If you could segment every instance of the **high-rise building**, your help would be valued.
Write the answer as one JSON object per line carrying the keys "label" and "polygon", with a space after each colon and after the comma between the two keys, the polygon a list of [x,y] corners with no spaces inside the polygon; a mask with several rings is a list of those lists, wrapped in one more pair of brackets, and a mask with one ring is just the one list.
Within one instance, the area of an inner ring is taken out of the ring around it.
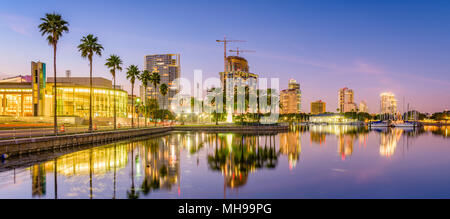
{"label": "high-rise building", "polygon": [[359,107],[359,112],[366,113],[370,112],[369,111],[368,106],[367,108],[367,103],[365,101],[361,101]]}
{"label": "high-rise building", "polygon": [[[233,98],[235,95],[227,95],[238,91],[237,87],[240,86],[245,87],[249,87],[248,92],[256,92],[258,77],[260,77],[256,74],[250,73],[250,70],[247,59],[237,56],[228,56],[227,59],[227,72],[220,72],[220,77],[223,90],[228,98]],[[251,106],[246,110],[252,112],[256,112],[256,106]],[[238,109],[235,112],[235,114],[245,113]],[[231,99],[227,99],[227,103],[231,101]],[[232,115],[228,115],[229,119]]]}
{"label": "high-rise building", "polygon": [[295,79],[290,79],[289,82],[288,88],[291,89],[301,90],[300,89],[300,84],[298,83],[297,82]]}
{"label": "high-rise building", "polygon": [[357,107],[355,103],[354,102],[354,92],[353,90],[346,87],[339,90],[339,111],[342,113],[351,112],[355,112],[357,111]]}
{"label": "high-rise building", "polygon": [[322,114],[326,112],[326,103],[320,100],[319,101],[313,102],[311,104],[311,114]]}
{"label": "high-rise building", "polygon": [[397,112],[397,101],[394,94],[390,92],[386,92],[381,94],[380,95],[381,100],[380,105],[380,110],[382,114],[396,114]]}
{"label": "high-rise building", "polygon": [[226,72],[222,72],[220,73],[220,77],[222,84],[222,88],[226,90],[226,83],[227,79],[231,79],[233,83],[234,82],[239,79],[240,81],[241,79],[243,83],[249,84],[251,79],[254,79],[255,84],[258,78],[258,75],[251,73],[250,74],[250,69],[248,63],[248,61],[244,58],[237,56],[230,56],[226,58],[228,62],[227,66],[227,70]]}
{"label": "high-rise building", "polygon": [[156,91],[150,82],[147,88],[147,92],[142,92],[146,89],[141,88],[141,97],[145,102],[145,97],[150,98],[157,96],[160,106],[164,103],[167,107],[173,99],[175,95],[179,92],[179,85],[174,83],[176,79],[180,78],[180,54],[160,54],[156,55],[149,55],[145,56],[144,70],[148,70],[152,73],[159,73],[161,80],[159,85],[165,84],[169,86],[169,91],[166,96],[162,96],[159,92],[159,86],[156,87]]}
{"label": "high-rise building", "polygon": [[292,79],[289,82],[289,89],[283,90],[281,91],[280,96],[280,100],[282,108],[281,109],[281,114],[294,114],[301,113],[301,95],[300,84],[298,84],[296,80]]}

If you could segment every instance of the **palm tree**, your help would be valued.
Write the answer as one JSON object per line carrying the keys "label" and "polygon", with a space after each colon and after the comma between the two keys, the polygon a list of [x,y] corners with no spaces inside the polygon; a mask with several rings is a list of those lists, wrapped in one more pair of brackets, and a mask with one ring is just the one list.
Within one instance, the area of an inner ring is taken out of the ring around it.
{"label": "palm tree", "polygon": [[131,91],[132,101],[132,110],[131,108],[132,116],[132,128],[134,128],[134,112],[135,114],[134,105],[134,86],[136,78],[138,78],[140,73],[140,72],[137,66],[136,65],[132,65],[127,68],[127,79],[130,80],[132,87]]}
{"label": "palm tree", "polygon": [[168,93],[168,85],[166,84],[162,84],[160,87],[160,93],[163,97],[163,113],[162,118],[163,116],[163,122],[165,118],[165,103],[166,105],[165,101],[165,97]]}
{"label": "palm tree", "polygon": [[157,124],[156,122],[156,119],[158,114],[159,104],[158,106],[158,101],[155,99],[149,99],[149,101],[145,104],[144,108],[144,112],[146,113],[147,118],[152,117],[155,122],[155,128]]}
{"label": "palm tree", "polygon": [[[153,72],[150,77],[150,81],[152,84],[154,88],[154,98],[157,103],[157,86],[160,84],[161,80],[160,75],[158,73],[154,72]],[[157,108],[153,109],[156,113]],[[155,119],[155,127],[157,123],[156,124],[156,119],[154,118],[152,119]],[[158,104],[153,104],[153,106],[155,106]]]}
{"label": "palm tree", "polygon": [[[160,87],[159,92],[160,90],[160,94],[164,97],[169,93],[168,92],[168,85],[166,84],[162,84]],[[163,109],[165,109],[165,97],[164,100],[163,105]]]}
{"label": "palm tree", "polygon": [[108,61],[104,64],[110,69],[110,71],[113,77],[114,83],[114,88],[113,86],[114,92],[114,130],[116,130],[116,122],[117,118],[116,109],[116,71],[122,71],[122,65],[123,63],[119,56],[115,55],[111,55],[107,60]]}
{"label": "palm tree", "polygon": [[218,125],[219,115],[219,103],[218,98],[220,98],[218,94],[220,93],[218,89],[214,87],[212,87],[209,91],[214,94],[214,95],[213,99],[211,99],[211,106],[214,107],[214,110],[212,110],[216,125]]}
{"label": "palm tree", "polygon": [[56,57],[57,47],[59,39],[62,37],[63,33],[69,32],[69,25],[67,21],[63,20],[61,15],[56,13],[50,14],[46,13],[45,18],[41,18],[42,23],[38,26],[39,30],[43,36],[47,35],[47,41],[50,46],[53,46],[54,58],[54,88],[53,86],[54,92],[53,91],[54,99],[54,132],[56,136],[58,134],[57,121],[57,85]]}
{"label": "palm tree", "polygon": [[149,80],[152,84],[154,88],[154,96],[155,98],[153,99],[158,99],[156,98],[157,92],[157,85],[159,85],[161,81],[160,75],[158,73],[154,72],[150,75],[150,80]]}
{"label": "palm tree", "polygon": [[[144,96],[144,100],[143,104],[145,105],[148,101],[147,94],[147,90],[148,84],[150,80],[150,72],[148,70],[144,70],[139,76],[139,80],[140,80],[145,89]],[[147,127],[147,118],[145,115],[145,124]]]}
{"label": "palm tree", "polygon": [[92,77],[92,69],[93,57],[95,54],[101,57],[102,53],[104,49],[102,45],[98,43],[98,38],[93,36],[94,35],[90,34],[81,39],[81,43],[78,47],[80,53],[81,51],[81,56],[88,59],[90,63],[90,99],[89,120],[89,132],[93,132],[92,117],[92,100],[93,96]]}

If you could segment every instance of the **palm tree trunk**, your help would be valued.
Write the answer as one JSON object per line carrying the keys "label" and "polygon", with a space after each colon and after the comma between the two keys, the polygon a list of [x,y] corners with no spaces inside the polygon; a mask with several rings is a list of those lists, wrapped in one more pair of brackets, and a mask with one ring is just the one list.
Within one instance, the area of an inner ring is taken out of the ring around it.
{"label": "palm tree trunk", "polygon": [[92,164],[93,166],[92,161],[92,148],[89,152],[89,180],[90,190],[89,188],[90,192],[90,199],[93,199],[93,175]]}
{"label": "palm tree trunk", "polygon": [[156,107],[157,97],[156,84],[152,84],[154,85],[154,96],[155,106],[154,104],[155,109],[153,109],[153,119],[155,124],[155,128],[157,126],[156,115],[156,111],[157,111]]}
{"label": "palm tree trunk", "polygon": [[89,132],[93,132],[93,128],[92,111],[92,101],[93,95],[92,78],[92,58],[89,59],[90,63],[90,101],[89,105],[90,103],[89,114]]}
{"label": "palm tree trunk", "polygon": [[117,173],[116,169],[117,171],[116,164],[117,164],[116,159],[117,144],[114,144],[114,181],[113,179],[114,183],[113,194],[113,199],[116,199],[116,190],[117,178],[117,174],[116,171]]}
{"label": "palm tree trunk", "polygon": [[[114,75],[114,130],[118,129],[117,128],[116,117],[116,82],[115,73]],[[115,70],[113,71],[115,72]]]}
{"label": "palm tree trunk", "polygon": [[58,198],[58,194],[57,190],[58,192],[57,185],[58,185],[57,180],[57,158],[54,159],[54,165],[55,163],[54,168],[54,192],[55,194],[54,195],[56,201]]}
{"label": "palm tree trunk", "polygon": [[147,127],[147,112],[148,114],[147,110],[148,111],[146,106],[148,102],[148,93],[147,86],[145,86],[145,95],[144,110],[145,108],[144,112],[145,116],[144,117],[145,121],[144,124],[145,122],[145,127]]}
{"label": "palm tree trunk", "polygon": [[134,143],[132,143],[131,150],[131,182],[132,180],[131,191],[134,196],[135,187],[134,178],[134,161],[135,163],[134,154]]}
{"label": "palm tree trunk", "polygon": [[132,96],[131,94],[132,100],[132,106],[131,110],[132,118],[132,128],[134,128],[134,85],[132,82],[132,92],[131,90]]}
{"label": "palm tree trunk", "polygon": [[163,101],[163,112],[162,110],[163,114],[162,112],[162,119],[163,125],[164,127],[165,117],[165,112],[166,114],[165,107],[166,101],[165,100],[165,96],[164,94]]}
{"label": "palm tree trunk", "polygon": [[54,44],[54,134],[57,135],[58,135],[58,131],[57,116],[57,85],[56,62],[56,56],[57,46],[58,45]]}

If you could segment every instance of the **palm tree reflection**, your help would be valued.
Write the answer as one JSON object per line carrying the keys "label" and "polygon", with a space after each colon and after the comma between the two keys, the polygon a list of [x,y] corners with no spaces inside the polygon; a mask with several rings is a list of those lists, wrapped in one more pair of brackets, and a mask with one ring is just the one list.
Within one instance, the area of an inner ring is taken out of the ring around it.
{"label": "palm tree reflection", "polygon": [[130,158],[131,166],[131,187],[129,191],[127,191],[127,198],[130,199],[137,199],[139,198],[139,194],[137,190],[136,192],[135,184],[134,167],[135,162],[134,149],[134,143],[131,143],[131,160]]}
{"label": "palm tree reflection", "polygon": [[[276,149],[275,142],[275,135],[258,136],[241,134],[217,134],[215,148],[213,154],[208,155],[208,164],[210,169],[214,171],[221,171],[224,177],[226,187],[231,188],[237,188],[246,184],[249,173],[254,172],[258,169],[272,169],[277,167],[279,154]],[[264,145],[260,145],[260,140],[262,137],[265,141]]]}

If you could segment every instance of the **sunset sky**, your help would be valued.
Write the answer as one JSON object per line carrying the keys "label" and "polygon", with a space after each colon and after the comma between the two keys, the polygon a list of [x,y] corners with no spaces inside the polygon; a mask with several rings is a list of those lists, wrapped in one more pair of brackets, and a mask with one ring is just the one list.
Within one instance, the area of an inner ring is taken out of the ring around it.
{"label": "sunset sky", "polygon": [[[327,111],[337,111],[338,91],[342,86],[354,89],[356,103],[366,99],[371,112],[379,112],[379,93],[390,91],[396,94],[401,111],[404,97],[414,108],[424,112],[442,111],[450,108],[450,1],[381,0],[373,1],[331,1],[245,0],[210,1],[204,0],[140,1],[94,0],[62,1],[42,0],[38,2],[29,0],[2,0],[0,10],[0,78],[30,74],[30,62],[39,60],[48,64],[48,75],[52,75],[52,50],[38,31],[39,19],[49,12],[59,12],[70,24],[70,32],[62,37],[58,54],[58,76],[64,76],[65,70],[71,69],[73,76],[89,76],[88,61],[81,58],[76,48],[82,36],[92,33],[97,36],[105,49],[103,57],[95,57],[94,75],[112,79],[104,64],[110,54],[120,55],[124,61],[124,68],[133,63],[143,68],[144,55],[171,53],[181,53],[181,77],[192,78],[194,69],[202,69],[207,77],[218,77],[218,73],[223,70],[223,47],[214,41],[226,35],[230,38],[249,41],[231,45],[231,49],[238,47],[257,51],[242,55],[250,61],[250,71],[264,77],[280,77],[281,88],[286,88],[289,79],[294,78],[301,84],[303,95],[303,111],[310,112],[310,101],[322,100],[327,102]],[[117,80],[127,91],[131,88],[122,71]]]}

